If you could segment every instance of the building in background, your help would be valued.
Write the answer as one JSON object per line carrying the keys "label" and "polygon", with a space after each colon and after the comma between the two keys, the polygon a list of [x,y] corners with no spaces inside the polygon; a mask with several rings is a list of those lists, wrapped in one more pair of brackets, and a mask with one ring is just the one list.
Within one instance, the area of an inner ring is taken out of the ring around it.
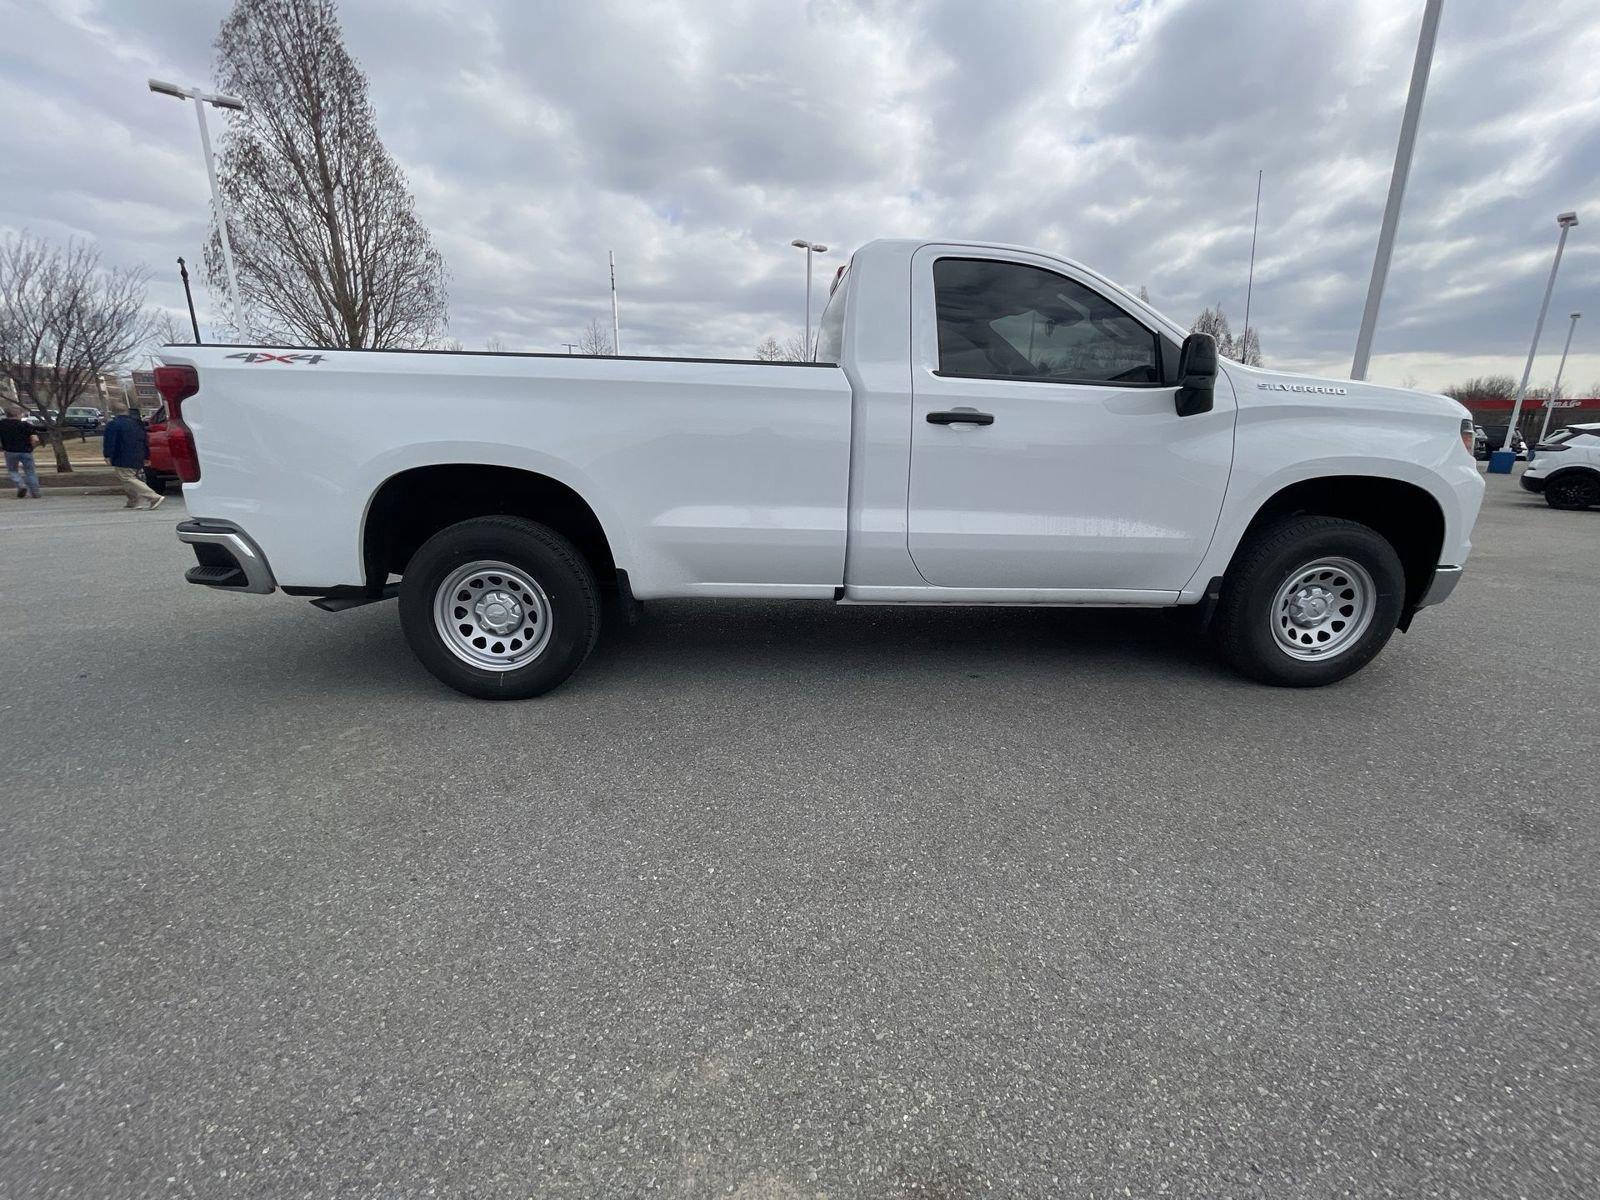
{"label": "building in background", "polygon": [[[1550,432],[1571,424],[1592,422],[1600,419],[1600,397],[1562,397],[1550,414],[1549,428]],[[1461,400],[1471,413],[1474,421],[1480,425],[1504,425],[1510,420],[1514,400],[1510,397],[1475,397]],[[1537,436],[1543,424],[1546,399],[1525,399],[1518,427],[1525,440],[1531,443]]]}
{"label": "building in background", "polygon": [[161,399],[155,385],[153,370],[133,370],[131,377],[131,402],[137,405],[141,413],[148,414],[160,407]]}

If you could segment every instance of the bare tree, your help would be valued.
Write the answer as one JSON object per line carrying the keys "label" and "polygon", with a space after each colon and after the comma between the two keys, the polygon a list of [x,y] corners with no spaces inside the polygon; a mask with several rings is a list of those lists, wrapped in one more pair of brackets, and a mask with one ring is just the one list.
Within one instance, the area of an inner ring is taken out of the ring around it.
{"label": "bare tree", "polygon": [[1253,327],[1245,329],[1237,339],[1232,333],[1230,324],[1220,303],[1203,309],[1192,326],[1192,332],[1209,334],[1216,339],[1219,355],[1247,365],[1254,366],[1263,365],[1258,333]]}
{"label": "bare tree", "polygon": [[[447,321],[445,265],[416,214],[403,175],[378,138],[366,77],[345,50],[333,0],[237,0],[216,41],[218,82],[222,90],[244,98],[246,110],[230,116],[219,160],[220,185],[229,211],[229,228],[247,324],[266,339],[354,348],[416,347],[430,344]],[[225,287],[219,237],[214,227],[205,254],[212,289]]]}
{"label": "bare tree", "polygon": [[610,330],[597,317],[593,317],[586,328],[580,333],[578,347],[580,354],[606,356],[614,353]]}
{"label": "bare tree", "polygon": [[502,353],[506,350],[503,341],[497,337],[491,337],[485,341],[485,350],[494,353]]}
{"label": "bare tree", "polygon": [[15,386],[19,401],[31,407],[45,423],[59,473],[72,472],[61,436],[64,411],[86,394],[96,396],[102,374],[123,367],[151,334],[151,318],[145,307],[146,275],[143,269],[103,269],[97,249],[74,241],[60,248],[24,232],[0,242],[0,368]]}
{"label": "bare tree", "polygon": [[153,315],[149,336],[152,343],[157,347],[173,344],[186,344],[192,342],[192,329],[181,327],[176,317],[170,311],[160,310]]}
{"label": "bare tree", "polygon": [[1234,342],[1231,357],[1244,365],[1258,367],[1262,365],[1262,358],[1257,330],[1248,326]]}
{"label": "bare tree", "polygon": [[1230,325],[1219,304],[1215,306],[1204,308],[1194,321],[1191,332],[1210,334],[1216,341],[1219,354],[1231,358],[1234,347],[1234,341]]}
{"label": "bare tree", "polygon": [[762,361],[807,361],[810,357],[806,352],[803,338],[798,336],[790,336],[780,343],[775,337],[769,335],[755,347],[755,357]]}
{"label": "bare tree", "polygon": [[1471,378],[1459,384],[1450,385],[1443,390],[1444,394],[1463,403],[1486,400],[1510,399],[1515,391],[1518,382],[1510,375],[1488,375]]}

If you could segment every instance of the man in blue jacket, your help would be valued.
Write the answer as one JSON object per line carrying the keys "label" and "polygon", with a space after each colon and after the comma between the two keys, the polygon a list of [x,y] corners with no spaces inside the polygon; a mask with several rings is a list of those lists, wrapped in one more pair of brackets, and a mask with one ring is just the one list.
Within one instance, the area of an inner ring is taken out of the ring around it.
{"label": "man in blue jacket", "polygon": [[165,498],[152,490],[140,479],[139,473],[144,467],[148,450],[147,434],[141,423],[129,414],[127,402],[119,398],[109,401],[114,417],[106,426],[103,436],[103,454],[108,464],[113,467],[127,497],[126,509],[137,508],[142,499],[151,510],[158,508]]}

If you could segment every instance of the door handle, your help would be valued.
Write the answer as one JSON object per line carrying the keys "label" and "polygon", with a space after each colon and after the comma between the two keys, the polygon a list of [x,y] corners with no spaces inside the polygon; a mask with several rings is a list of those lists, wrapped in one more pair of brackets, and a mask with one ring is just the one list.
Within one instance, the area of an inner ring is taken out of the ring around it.
{"label": "door handle", "polygon": [[994,415],[971,408],[959,408],[954,410],[944,411],[932,411],[926,414],[926,422],[938,425],[969,424],[984,426],[993,425]]}

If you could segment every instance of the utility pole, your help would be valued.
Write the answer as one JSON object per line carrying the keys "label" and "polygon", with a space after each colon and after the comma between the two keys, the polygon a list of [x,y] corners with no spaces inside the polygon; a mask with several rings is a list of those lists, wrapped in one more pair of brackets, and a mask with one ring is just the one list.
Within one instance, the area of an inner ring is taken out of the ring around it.
{"label": "utility pole", "polygon": [[574,354],[577,344],[573,343],[564,343],[569,356]]}
{"label": "utility pole", "polygon": [[203,154],[210,183],[236,335],[243,335],[243,311],[231,247],[226,210],[218,182],[205,111],[207,105],[243,112],[246,105],[239,98],[205,91],[199,88],[186,88],[153,78],[148,80],[148,87],[152,92],[194,101]]}
{"label": "utility pole", "polygon": [[812,267],[813,255],[827,252],[827,246],[802,239],[795,239],[790,243],[794,247],[804,249],[806,253],[805,330],[804,352],[808,360],[813,353],[811,335],[811,319]]}
{"label": "utility pole", "polygon": [[[1577,321],[1581,318],[1581,312],[1572,312],[1570,316],[1569,332],[1562,353],[1550,395],[1546,401],[1544,415],[1539,436],[1533,444],[1535,449],[1545,438],[1548,432],[1552,407],[1560,398],[1560,386],[1565,364],[1570,350]],[[1531,461],[1534,449],[1530,447],[1529,456]]]}
{"label": "utility pole", "polygon": [[1443,0],[1426,0],[1422,23],[1399,140],[1352,367],[1351,379],[1366,379],[1376,324],[1384,290],[1428,80]]}
{"label": "utility pole", "polygon": [[610,270],[611,299],[613,323],[613,355],[620,355],[620,333],[615,270],[614,251],[608,251]]}
{"label": "utility pole", "polygon": [[1510,474],[1515,458],[1511,448],[1534,363],[1539,343],[1569,230],[1578,224],[1577,212],[1566,212],[1556,216],[1560,231],[1557,247],[1536,323],[1532,342],[1522,378],[1516,392],[1510,421],[1500,452],[1491,454],[1489,471],[1493,473]]}

